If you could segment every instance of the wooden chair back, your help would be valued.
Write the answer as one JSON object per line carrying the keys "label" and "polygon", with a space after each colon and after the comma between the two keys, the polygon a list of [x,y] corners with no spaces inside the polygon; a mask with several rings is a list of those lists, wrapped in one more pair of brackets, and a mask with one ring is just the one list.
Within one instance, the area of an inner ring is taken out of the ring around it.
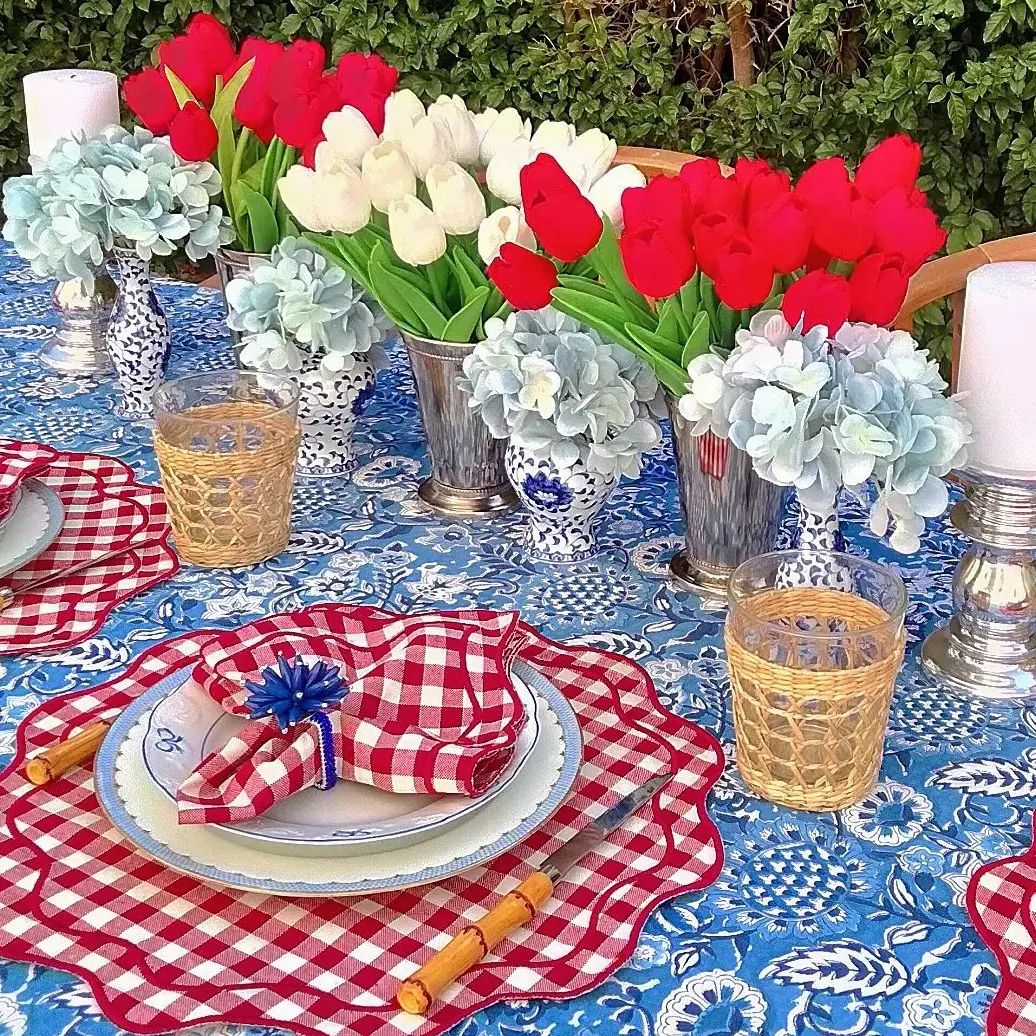
{"label": "wooden chair back", "polygon": [[912,330],[915,312],[930,303],[949,297],[952,307],[951,385],[955,388],[958,369],[966,278],[971,271],[989,263],[1020,260],[1027,261],[1036,260],[1036,232],[992,241],[970,249],[931,260],[923,265],[911,279],[906,298],[894,325],[897,329]]}

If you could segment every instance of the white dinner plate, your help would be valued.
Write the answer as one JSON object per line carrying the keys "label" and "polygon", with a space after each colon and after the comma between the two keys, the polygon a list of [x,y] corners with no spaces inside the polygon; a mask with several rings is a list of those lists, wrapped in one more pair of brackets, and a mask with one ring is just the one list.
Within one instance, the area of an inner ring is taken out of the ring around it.
{"label": "white dinner plate", "polygon": [[488,862],[528,837],[556,811],[578,775],[582,752],[579,724],[565,695],[533,669],[520,663],[515,670],[534,696],[540,733],[525,765],[496,798],[449,829],[417,844],[378,853],[332,858],[298,857],[246,848],[211,825],[179,825],[175,804],[145,771],[142,747],[151,711],[183,678],[177,673],[139,697],[114,721],[97,755],[93,778],[99,801],[116,829],[145,853],[173,869],[205,881],[245,891],[286,896],[346,896],[371,895],[444,880],[468,868]]}
{"label": "white dinner plate", "polygon": [[63,504],[56,493],[40,480],[27,478],[21,485],[23,491],[19,502],[0,531],[0,578],[27,565],[46,550],[60,533],[65,517]]}
{"label": "white dinner plate", "polygon": [[[312,787],[292,795],[253,820],[212,825],[228,836],[265,851],[311,856],[347,855],[363,852],[377,852],[415,843],[443,831],[492,801],[517,775],[535,744],[539,730],[535,696],[517,676],[513,681],[528,718],[518,738],[512,758],[494,785],[480,796],[399,794],[350,781],[340,781],[327,792]],[[184,667],[180,685],[160,701],[150,714],[142,748],[145,771],[172,802],[180,785],[212,751],[222,746],[249,722],[247,718],[230,715],[191,678],[191,667]]]}

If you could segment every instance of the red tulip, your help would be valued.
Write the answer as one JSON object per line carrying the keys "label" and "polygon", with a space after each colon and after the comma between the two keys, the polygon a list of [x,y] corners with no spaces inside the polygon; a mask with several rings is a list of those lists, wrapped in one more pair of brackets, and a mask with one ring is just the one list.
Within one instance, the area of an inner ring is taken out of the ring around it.
{"label": "red tulip", "polygon": [[831,157],[816,162],[803,173],[794,187],[794,194],[812,210],[834,209],[842,212],[852,201],[852,194],[848,171],[843,159],[839,157]]}
{"label": "red tulip", "polygon": [[783,274],[789,274],[805,264],[809,255],[812,238],[812,225],[809,213],[804,203],[789,193],[777,196],[765,207],[757,211],[748,222],[748,233],[754,244],[763,251],[776,271]]}
{"label": "red tulip", "polygon": [[172,121],[169,130],[170,143],[176,154],[186,161],[198,162],[207,160],[216,149],[218,142],[218,131],[208,111],[193,102],[188,102]]}
{"label": "red tulip", "polygon": [[740,225],[728,216],[721,213],[708,213],[696,219],[693,229],[693,238],[698,264],[706,275],[714,279],[718,265],[718,257],[723,248],[742,232]]}
{"label": "red tulip", "polygon": [[867,199],[853,195],[846,206],[817,207],[812,210],[813,234],[816,245],[833,258],[849,261],[855,261],[865,254],[874,242],[875,226],[873,206]]}
{"label": "red tulip", "polygon": [[757,306],[768,298],[772,290],[774,278],[774,268],[766,254],[745,235],[739,234],[721,248],[716,259],[715,275],[713,281],[717,296],[730,309],[738,310]]}
{"label": "red tulip", "polygon": [[551,292],[557,285],[557,271],[554,265],[548,258],[510,242],[506,242],[501,247],[499,255],[488,265],[487,274],[507,301],[517,310],[533,310],[542,308],[551,303]]}
{"label": "red tulip", "polygon": [[341,87],[344,103],[352,105],[354,96],[374,96],[384,100],[395,90],[398,80],[398,71],[388,64],[377,54],[367,55],[357,52],[343,53],[338,61],[336,74]]}
{"label": "red tulip", "polygon": [[209,62],[201,47],[184,34],[163,42],[158,49],[158,57],[161,67],[170,69],[191,93],[200,104],[207,108],[212,105],[215,93],[215,82],[218,71]]}
{"label": "red tulip", "polygon": [[276,135],[284,142],[301,151],[314,148],[323,138],[323,123],[328,114],[341,108],[341,104],[338,85],[334,75],[330,74],[321,79],[316,90],[308,94],[302,94],[278,105],[274,113],[274,127]]}
{"label": "red tulip", "polygon": [[912,205],[910,197],[904,188],[898,187],[889,191],[876,202],[874,208],[875,233],[874,238],[875,251],[903,256],[905,272],[912,274],[929,258],[942,249],[946,242],[947,234],[938,224],[935,214],[926,206]]}
{"label": "red tulip", "polygon": [[128,106],[148,130],[157,135],[163,135],[168,132],[170,124],[180,110],[168,80],[163,71],[157,68],[146,68],[141,71],[127,77],[123,85],[124,96]]}
{"label": "red tulip", "polygon": [[325,66],[326,54],[323,46],[318,41],[299,39],[290,44],[271,70],[269,82],[269,92],[275,103],[280,104],[295,100],[301,95],[314,93],[320,85]]}
{"label": "red tulip", "polygon": [[253,64],[247,80],[238,95],[235,105],[234,114],[238,122],[251,130],[265,143],[269,143],[274,134],[274,118],[275,104],[269,90],[273,68],[284,53],[284,47],[278,43],[251,36],[242,45],[236,66],[228,70],[228,78],[250,59]]}
{"label": "red tulip", "polygon": [[885,326],[891,324],[903,305],[909,282],[909,275],[905,272],[902,258],[898,256],[873,253],[863,258],[854,268],[848,279],[851,298],[849,319]]}
{"label": "red tulip", "polygon": [[542,154],[523,168],[519,173],[524,216],[529,227],[547,253],[563,262],[573,262],[581,258],[594,248],[600,239],[604,224],[595,207],[564,171],[554,157],[548,154]]}
{"label": "red tulip", "polygon": [[691,219],[707,214],[723,214],[736,219],[741,219],[744,199],[742,186],[732,177],[725,177],[716,159],[706,158],[687,162],[680,170],[680,177],[686,185]]}
{"label": "red tulip", "polygon": [[193,15],[187,23],[186,34],[192,45],[200,49],[206,63],[216,75],[222,75],[235,60],[234,46],[227,27],[211,14],[201,12]]}
{"label": "red tulip", "polygon": [[654,177],[644,188],[627,188],[623,193],[621,199],[624,227],[635,228],[650,224],[669,224],[679,233],[689,236],[691,228],[691,208],[685,181],[678,177],[661,175]]}
{"label": "red tulip", "polygon": [[632,230],[627,229],[618,240],[625,271],[630,282],[639,292],[652,299],[665,298],[680,290],[694,274],[696,266],[694,252],[689,240],[669,224],[648,224]]}
{"label": "red tulip", "polygon": [[754,177],[745,190],[744,207],[744,220],[747,226],[761,212],[773,205],[778,199],[791,199],[791,185],[790,176],[782,171],[770,170]]}
{"label": "red tulip", "polygon": [[781,307],[783,314],[793,326],[801,320],[805,331],[823,324],[832,334],[841,328],[848,318],[850,306],[850,290],[848,282],[843,278],[817,269],[791,284],[785,292]]}
{"label": "red tulip", "polygon": [[920,146],[907,135],[900,133],[888,138],[877,145],[863,158],[856,172],[853,185],[861,195],[873,201],[894,188],[901,187],[909,191],[914,187],[921,163],[922,155]]}
{"label": "red tulip", "polygon": [[698,158],[684,164],[680,169],[679,176],[687,186],[689,196],[693,204],[699,204],[704,200],[713,181],[722,177],[722,171],[718,160],[711,158]]}

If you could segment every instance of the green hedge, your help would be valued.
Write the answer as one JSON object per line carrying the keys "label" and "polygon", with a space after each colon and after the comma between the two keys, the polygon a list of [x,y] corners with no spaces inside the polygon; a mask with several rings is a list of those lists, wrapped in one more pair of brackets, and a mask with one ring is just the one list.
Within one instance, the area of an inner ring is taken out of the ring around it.
{"label": "green hedge", "polygon": [[564,116],[582,125],[600,124],[620,140],[730,157],[757,152],[795,170],[814,157],[839,152],[856,158],[872,141],[900,128],[918,137],[925,149],[924,185],[950,231],[951,250],[1030,228],[1036,217],[1036,41],[1036,0],[795,0],[751,5],[758,79],[750,88],[732,83],[725,6],[648,0],[168,0],[0,0],[0,94],[11,101],[0,110],[0,177],[22,168],[24,148],[20,79],[28,71],[69,64],[107,66],[121,72],[140,66],[159,39],[180,27],[192,11],[205,8],[231,19],[236,32],[313,36],[339,50],[375,48],[404,72],[403,82],[425,96],[458,91],[472,106],[513,105],[537,117]]}

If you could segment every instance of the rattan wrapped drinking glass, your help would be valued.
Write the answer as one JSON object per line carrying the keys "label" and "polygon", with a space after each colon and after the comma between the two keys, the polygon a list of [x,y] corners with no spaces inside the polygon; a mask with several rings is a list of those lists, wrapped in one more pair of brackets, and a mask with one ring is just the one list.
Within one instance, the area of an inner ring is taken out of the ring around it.
{"label": "rattan wrapped drinking glass", "polygon": [[182,377],[158,387],[155,394],[155,445],[162,482],[166,493],[175,545],[182,559],[202,566],[231,568],[256,564],[279,553],[286,546],[290,532],[293,483],[300,436],[297,414],[298,388],[291,382],[278,376],[230,371]]}
{"label": "rattan wrapped drinking glass", "polygon": [[[880,766],[891,697],[904,654],[904,615],[908,596],[900,578],[890,569],[850,555],[812,551],[805,566],[802,552],[784,551],[755,557],[738,568],[731,577],[725,639],[730,671],[738,765],[746,784],[761,796],[779,804],[807,810],[837,810],[858,802],[873,788]],[[809,584],[814,579],[848,585],[845,574],[851,579],[852,592]],[[843,580],[829,578],[840,567]]]}

